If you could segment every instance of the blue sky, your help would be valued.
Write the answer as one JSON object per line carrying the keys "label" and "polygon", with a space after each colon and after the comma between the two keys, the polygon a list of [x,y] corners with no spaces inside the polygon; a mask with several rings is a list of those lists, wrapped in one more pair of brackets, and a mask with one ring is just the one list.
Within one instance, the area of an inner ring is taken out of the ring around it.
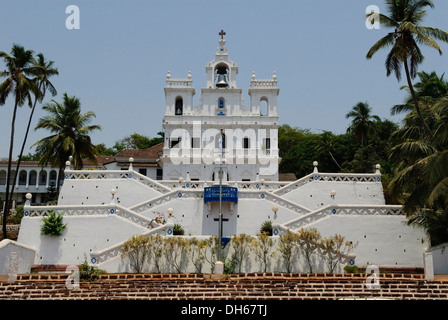
{"label": "blue sky", "polygon": [[[249,105],[248,91],[252,70],[260,78],[270,78],[276,70],[280,92],[278,103],[280,122],[317,132],[328,130],[337,134],[345,132],[350,122],[344,116],[358,101],[367,101],[377,116],[399,122],[401,117],[390,117],[390,106],[403,102],[406,93],[399,88],[406,82],[398,82],[394,76],[386,77],[384,63],[387,51],[379,53],[368,61],[365,56],[370,46],[387,33],[388,29],[370,30],[365,27],[364,15],[367,6],[376,5],[384,12],[384,0],[243,0],[119,0],[61,1],[1,0],[0,51],[9,52],[14,42],[36,52],[41,52],[58,67],[60,75],[52,79],[59,93],[54,99],[60,101],[64,92],[80,97],[83,112],[94,111],[97,117],[92,123],[101,125],[103,130],[92,135],[94,144],[105,143],[109,148],[118,140],[135,132],[152,137],[162,130],[162,120],[165,109],[164,91],[165,77],[169,70],[174,78],[183,78],[191,71],[196,92],[195,105],[199,104],[200,90],[206,83],[205,66],[214,56],[218,44],[219,30],[225,29],[229,56],[240,66],[236,84],[243,89],[246,105]],[[13,101],[12,95],[5,105],[0,107],[0,158],[7,157]],[[448,72],[448,44],[441,43],[444,55],[440,56],[435,50],[424,48],[425,61],[419,70]],[[423,24],[448,31],[448,0],[435,0],[435,9],[429,9]],[[18,114],[14,155],[18,155],[29,111],[28,107],[22,107]],[[68,16],[65,12],[68,5],[78,5],[80,12],[80,30],[67,29],[65,23]],[[31,131],[28,147],[48,134],[45,130]],[[39,109],[34,116],[33,128],[44,113]],[[45,101],[49,101],[53,98],[48,94]],[[4,69],[4,64],[0,61],[0,69]]]}

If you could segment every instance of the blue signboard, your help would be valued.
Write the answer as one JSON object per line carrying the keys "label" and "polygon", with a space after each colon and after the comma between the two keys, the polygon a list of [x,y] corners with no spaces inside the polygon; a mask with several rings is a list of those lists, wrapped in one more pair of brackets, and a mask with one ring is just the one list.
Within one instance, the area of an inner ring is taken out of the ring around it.
{"label": "blue signboard", "polygon": [[[219,202],[220,194],[220,187],[218,186],[214,186],[212,187],[205,187],[204,190],[204,203],[211,202]],[[234,187],[230,187],[224,186],[222,188],[222,201],[225,202],[232,202],[237,203],[238,201],[238,189]]]}

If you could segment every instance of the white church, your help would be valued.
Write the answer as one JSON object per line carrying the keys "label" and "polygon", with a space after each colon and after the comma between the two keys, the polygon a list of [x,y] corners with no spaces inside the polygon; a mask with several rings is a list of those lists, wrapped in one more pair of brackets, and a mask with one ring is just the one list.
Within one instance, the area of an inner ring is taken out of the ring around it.
{"label": "white church", "polygon": [[166,139],[160,160],[162,164],[164,181],[188,176],[194,181],[216,180],[217,175],[212,165],[218,156],[225,166],[224,180],[254,181],[258,179],[269,181],[277,181],[279,163],[277,141],[278,120],[277,101],[279,90],[275,73],[271,79],[257,79],[253,72],[249,88],[250,105],[245,107],[241,89],[237,85],[238,65],[229,58],[225,39],[221,38],[214,59],[206,65],[207,82],[205,87],[201,89],[200,106],[193,106],[195,90],[192,86],[191,73],[184,79],[172,79],[169,72],[166,77],[165,95],[166,99],[166,109],[163,124]]}
{"label": "white church", "polygon": [[[237,86],[238,65],[230,59],[223,31],[213,60],[206,64],[207,81],[202,89],[198,106],[192,105],[195,92],[190,72],[184,79],[172,78],[168,71],[165,88],[166,110],[163,120],[165,139],[154,162],[142,171],[138,159],[121,158],[101,169],[87,170],[73,170],[68,160],[65,175],[57,206],[36,206],[27,201],[15,250],[21,251],[23,271],[28,273],[31,265],[80,265],[86,258],[90,264],[109,272],[131,272],[128,264],[120,255],[120,246],[135,234],[173,236],[173,224],[179,224],[184,228],[186,237],[207,237],[218,234],[219,213],[222,212],[222,235],[227,238],[240,233],[256,236],[263,222],[272,221],[274,239],[289,231],[295,232],[303,228],[317,228],[323,237],[339,234],[357,244],[347,264],[362,266],[374,265],[382,267],[424,267],[423,255],[430,244],[422,230],[408,227],[401,206],[385,204],[379,165],[375,172],[362,174],[320,173],[318,163],[314,162],[314,171],[295,181],[279,181],[279,163],[277,133],[280,109],[277,105],[279,90],[275,71],[271,79],[258,79],[252,74],[249,91],[250,103],[245,106],[241,88]],[[66,228],[60,238],[40,234],[42,218],[51,211],[62,214]],[[165,225],[154,224],[154,217],[160,213],[173,215]],[[246,265],[245,271],[256,271],[256,263]],[[125,166],[118,166],[119,161],[126,162]]]}

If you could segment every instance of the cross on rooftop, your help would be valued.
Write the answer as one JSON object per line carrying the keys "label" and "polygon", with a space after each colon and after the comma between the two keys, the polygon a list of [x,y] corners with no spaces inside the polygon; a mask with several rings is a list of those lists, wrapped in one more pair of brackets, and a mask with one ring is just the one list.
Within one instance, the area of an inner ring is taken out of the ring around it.
{"label": "cross on rooftop", "polygon": [[227,34],[222,30],[219,32],[219,34],[221,37],[222,40],[223,38],[223,36]]}

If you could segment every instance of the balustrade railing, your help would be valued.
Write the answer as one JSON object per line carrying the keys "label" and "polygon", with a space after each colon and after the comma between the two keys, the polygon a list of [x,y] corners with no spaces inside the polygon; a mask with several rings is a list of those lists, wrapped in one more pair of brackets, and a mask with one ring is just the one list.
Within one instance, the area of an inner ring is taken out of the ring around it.
{"label": "balustrade railing", "polygon": [[66,216],[74,216],[97,215],[107,215],[111,213],[110,210],[112,210],[114,207],[110,205],[88,205],[90,206],[82,205],[72,205],[50,206],[28,206],[24,205],[24,216],[29,217],[39,217],[48,216],[52,212]]}
{"label": "balustrade railing", "polygon": [[169,87],[174,87],[178,86],[185,87],[192,87],[193,80],[183,79],[167,79],[166,82],[166,86]]}
{"label": "balustrade railing", "polygon": [[298,180],[288,184],[283,187],[273,192],[278,195],[283,195],[292,191],[308,183],[313,182],[325,181],[338,182],[381,182],[381,174],[377,173],[373,174],[366,174],[334,173],[323,173],[315,172],[307,175]]}
{"label": "balustrade railing", "polygon": [[48,216],[52,212],[66,216],[77,216],[100,215],[107,215],[114,214],[123,218],[141,227],[146,228],[157,226],[153,219],[144,216],[138,213],[117,204],[111,204],[107,205],[88,205],[74,206],[70,205],[56,206],[24,206],[24,216],[31,217],[39,217]]}
{"label": "balustrade railing", "polygon": [[328,205],[308,213],[283,224],[285,228],[297,230],[317,221],[331,215],[399,215],[403,214],[402,206],[398,205]]}
{"label": "balustrade railing", "polygon": [[[289,182],[275,181],[266,181],[263,183],[259,181],[229,181],[224,185],[237,188],[240,190],[244,189],[251,190],[277,190],[287,185]],[[167,188],[173,189],[177,188],[188,189],[202,189],[205,187],[209,187],[214,185],[214,181],[185,181],[179,182],[172,180],[160,180],[159,183],[163,185]]]}
{"label": "balustrade railing", "polygon": [[270,79],[258,79],[256,80],[251,80],[250,85],[250,87],[255,88],[261,87],[266,88],[276,88],[277,86],[277,81]]}
{"label": "balustrade railing", "polygon": [[137,181],[159,192],[164,193],[171,191],[169,188],[162,184],[133,170],[65,170],[65,179],[132,179]]}
{"label": "balustrade railing", "polygon": [[290,210],[300,215],[304,215],[312,211],[311,210],[292,201],[285,199],[274,194],[270,192],[251,190],[241,190],[238,195],[238,199],[263,199],[272,202],[277,205],[282,207],[282,208]]}
{"label": "balustrade railing", "polygon": [[[98,265],[112,259],[120,256],[122,252],[121,247],[126,241],[121,242],[116,244],[102,250],[95,251],[90,253],[90,260],[91,264]],[[138,234],[144,236],[153,236],[157,235],[166,236],[172,236],[173,232],[174,224],[170,223],[166,223],[168,224],[158,226],[158,227],[149,230],[143,233]]]}

